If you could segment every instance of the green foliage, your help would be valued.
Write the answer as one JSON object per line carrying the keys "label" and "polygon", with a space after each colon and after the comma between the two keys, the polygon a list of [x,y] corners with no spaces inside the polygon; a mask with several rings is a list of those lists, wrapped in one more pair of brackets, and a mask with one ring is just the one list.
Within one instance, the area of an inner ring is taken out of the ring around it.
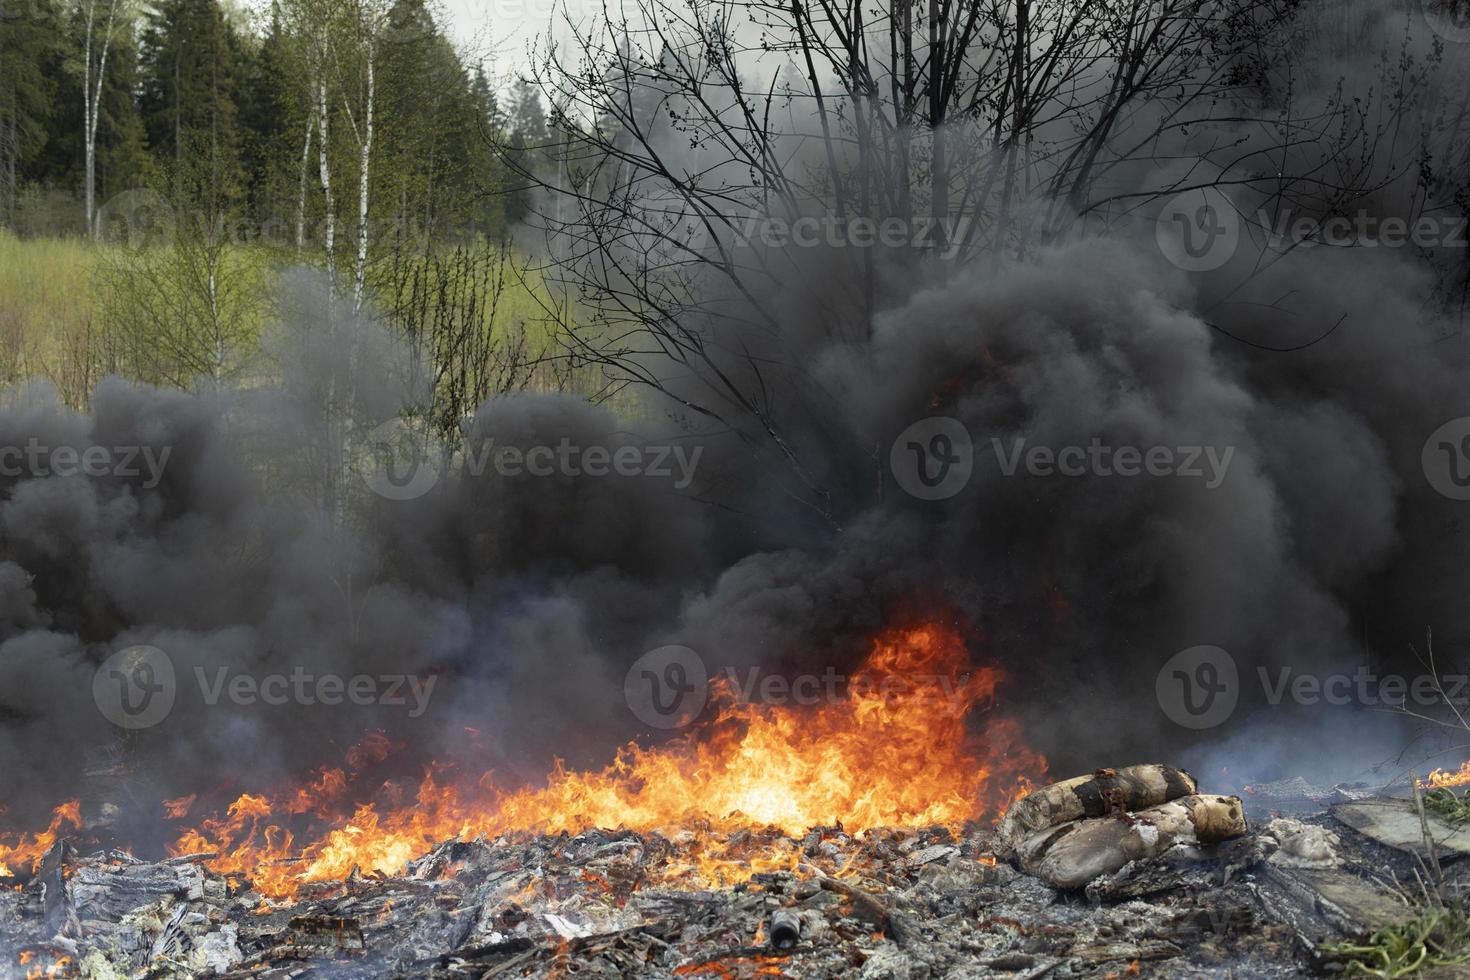
{"label": "green foliage", "polygon": [[[335,270],[339,297],[349,295],[361,242],[366,299],[441,367],[433,411],[446,428],[487,394],[523,385],[558,386],[541,356],[549,342],[537,325],[550,300],[524,260],[505,244],[516,214],[503,190],[510,181],[496,153],[510,127],[526,152],[540,155],[549,130],[539,94],[523,82],[504,108],[483,69],[468,63],[435,21],[425,0],[379,0],[348,5],[320,0],[276,0],[252,14],[233,0],[119,0],[101,77],[95,183],[99,242],[86,244],[84,76],[101,65],[101,29],[113,0],[0,0],[0,236],[0,328],[0,384],[39,374],[52,378],[70,403],[82,404],[101,373],[118,372],[155,383],[182,386],[237,380],[256,369],[260,335],[271,309],[270,282],[289,263]],[[165,240],[142,243],[108,235],[131,224],[130,202],[142,195],[165,217]],[[23,2],[36,19],[6,17],[3,5]],[[85,58],[87,2],[94,16],[91,59]],[[373,122],[370,167],[362,165],[369,113]],[[324,245],[328,216],[336,233],[331,256]],[[16,240],[66,235],[67,243]],[[366,221],[358,211],[365,188]]]}
{"label": "green foliage", "polygon": [[1328,953],[1344,962],[1346,976],[1369,976],[1389,980],[1410,975],[1422,969],[1470,962],[1470,922],[1463,908],[1427,909],[1411,919],[1375,931],[1362,943],[1344,943],[1326,948]]}
{"label": "green foliage", "polygon": [[185,168],[186,157],[208,159],[204,173],[218,191],[235,196],[241,192],[236,97],[240,40],[228,25],[217,0],[162,0],[154,11],[143,34],[139,109],[149,146],[160,163],[171,166],[176,177],[186,172],[201,172],[199,168]]}
{"label": "green foliage", "polygon": [[1424,803],[1426,810],[1435,814],[1448,822],[1456,824],[1470,823],[1470,789],[1463,796],[1457,796],[1453,790],[1448,788],[1437,788],[1424,793]]}
{"label": "green foliage", "polygon": [[18,172],[32,165],[44,147],[47,127],[51,123],[55,84],[45,71],[52,37],[57,30],[59,18],[50,0],[0,0],[0,221],[13,228],[15,220]]}

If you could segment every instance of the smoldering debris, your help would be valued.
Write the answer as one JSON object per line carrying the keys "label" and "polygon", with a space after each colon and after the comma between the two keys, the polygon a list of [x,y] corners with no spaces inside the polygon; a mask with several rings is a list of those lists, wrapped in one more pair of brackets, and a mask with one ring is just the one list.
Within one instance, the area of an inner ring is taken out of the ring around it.
{"label": "smoldering debris", "polygon": [[[34,870],[0,891],[0,958],[21,975],[103,977],[166,971],[227,977],[287,977],[301,974],[456,977],[587,976],[1104,976],[1290,976],[1336,963],[1334,945],[1407,915],[1410,907],[1383,881],[1410,862],[1322,813],[1304,820],[1276,819],[1224,840],[1181,833],[1171,846],[1132,859],[1092,879],[1085,890],[1053,887],[996,855],[1005,845],[995,829],[893,828],[851,835],[838,826],[814,828],[800,838],[769,830],[720,831],[694,826],[671,834],[597,830],[559,835],[516,834],[442,843],[395,874],[351,875],[341,881],[310,884],[291,900],[269,901],[242,875],[215,875],[204,853],[149,864],[116,849],[81,855],[64,839],[53,846]],[[1149,809],[1082,818],[1084,824],[1128,828],[1157,819]],[[1449,878],[1463,880],[1467,870],[1447,862]],[[1180,807],[1189,795],[1150,809]]]}

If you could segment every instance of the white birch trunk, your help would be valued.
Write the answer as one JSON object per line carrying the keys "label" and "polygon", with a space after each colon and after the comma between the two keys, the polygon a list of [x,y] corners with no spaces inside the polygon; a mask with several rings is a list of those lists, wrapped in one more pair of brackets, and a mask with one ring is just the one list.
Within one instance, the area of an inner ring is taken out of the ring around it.
{"label": "white birch trunk", "polygon": [[305,216],[307,185],[307,177],[310,153],[315,125],[315,115],[309,115],[307,120],[299,171],[297,207],[295,229],[295,241],[298,261],[304,249],[305,231]]}
{"label": "white birch trunk", "polygon": [[334,247],[335,249],[335,206],[332,189],[328,150],[330,133],[327,94],[325,39],[323,37],[321,56],[318,66],[317,103],[318,125],[320,131],[319,142],[319,173],[324,195],[324,242],[329,292],[329,299],[336,295]]}
{"label": "white birch trunk", "polygon": [[95,146],[100,112],[100,102],[105,76],[106,64],[114,29],[118,0],[109,0],[108,16],[105,33],[100,42],[100,57],[94,86],[92,76],[95,16],[97,0],[87,0],[84,48],[84,143],[85,165],[85,210],[88,229],[95,239],[100,233],[95,198],[96,150]]}
{"label": "white birch trunk", "polygon": [[366,57],[366,104],[364,110],[364,125],[360,149],[357,253],[354,274],[353,313],[360,312],[365,288],[365,272],[369,240],[368,216],[369,204],[369,181],[373,131],[373,124],[375,93],[375,41],[370,37],[367,42]]}

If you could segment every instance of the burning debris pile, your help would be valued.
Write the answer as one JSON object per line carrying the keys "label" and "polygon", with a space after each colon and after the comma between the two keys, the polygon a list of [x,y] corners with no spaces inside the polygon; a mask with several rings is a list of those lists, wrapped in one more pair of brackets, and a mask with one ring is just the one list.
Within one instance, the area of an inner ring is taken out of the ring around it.
{"label": "burning debris pile", "polygon": [[[0,945],[7,975],[104,977],[182,975],[277,977],[312,975],[475,977],[580,976],[838,977],[1125,976],[1290,975],[1332,963],[1332,944],[1405,917],[1410,910],[1393,891],[1372,881],[1409,868],[1410,855],[1348,828],[1353,815],[1271,819],[1248,833],[1240,799],[1201,795],[1188,773],[1151,764],[1107,771],[1047,786],[1017,801],[996,826],[844,829],[841,825],[814,827],[804,833],[692,823],[675,831],[513,832],[444,842],[389,874],[355,867],[340,880],[305,882],[289,897],[274,897],[244,875],[209,870],[219,855],[205,851],[149,864],[115,849],[83,856],[62,837],[0,894]],[[1379,798],[1375,804],[1405,814],[1409,803]],[[1451,846],[1438,855],[1449,867],[1460,852]]]}
{"label": "burning debris pile", "polygon": [[[761,708],[719,693],[721,708],[683,737],[653,748],[630,745],[603,771],[556,770],[540,785],[512,789],[431,768],[413,790],[373,776],[396,748],[385,735],[369,735],[344,762],[277,791],[242,794],[220,809],[194,795],[163,802],[171,856],[152,863],[76,801],[61,805],[44,831],[0,836],[0,959],[4,974],[100,978],[172,975],[534,976],[891,977],[1201,975],[1223,968],[1284,977],[1324,958],[1332,944],[1405,917],[1409,906],[1372,878],[1396,870],[1409,881],[1420,818],[1401,801],[1352,797],[1354,809],[1248,826],[1242,798],[1206,794],[1188,772],[1155,763],[1110,770],[1039,786],[1047,766],[992,709],[999,673],[972,667],[959,631],[930,623],[882,633],[843,699],[802,712]],[[1436,861],[1458,856],[1455,834],[1444,832]]]}

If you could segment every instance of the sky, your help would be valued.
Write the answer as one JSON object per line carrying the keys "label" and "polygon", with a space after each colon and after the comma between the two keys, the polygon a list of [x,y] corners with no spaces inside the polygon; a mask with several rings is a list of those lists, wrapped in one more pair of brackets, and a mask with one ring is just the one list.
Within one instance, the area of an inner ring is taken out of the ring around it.
{"label": "sky", "polygon": [[554,19],[560,23],[563,6],[579,19],[591,16],[602,9],[598,0],[441,0],[443,19],[452,37],[469,53],[486,57],[487,68],[493,76],[508,78],[525,71],[529,64],[528,49],[537,37],[547,33]]}

